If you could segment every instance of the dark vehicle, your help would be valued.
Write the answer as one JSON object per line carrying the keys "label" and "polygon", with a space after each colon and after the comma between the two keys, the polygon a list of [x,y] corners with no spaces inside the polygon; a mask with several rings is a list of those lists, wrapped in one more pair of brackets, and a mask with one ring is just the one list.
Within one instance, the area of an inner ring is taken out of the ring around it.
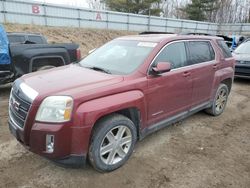
{"label": "dark vehicle", "polygon": [[62,164],[80,166],[85,164],[87,157],[94,168],[100,171],[112,171],[122,166],[128,159],[132,153],[136,142],[149,134],[202,110],[214,116],[218,116],[224,111],[233,82],[235,61],[223,39],[218,37],[165,34],[154,34],[152,35],[141,35],[122,37],[114,40],[97,49],[77,64],[73,64],[41,72],[25,75],[14,82],[10,96],[9,109],[9,129],[18,141],[31,151],[35,153]]}
{"label": "dark vehicle", "polygon": [[20,43],[25,44],[25,43],[42,44],[48,44],[47,41],[47,39],[42,35],[38,33],[37,34],[35,33],[7,33],[8,40],[10,44],[16,43]]}
{"label": "dark vehicle", "polygon": [[25,74],[41,70],[43,70],[61,66],[69,64],[73,62],[77,62],[81,57],[79,45],[75,44],[48,44],[44,36],[38,34],[16,33],[8,33],[6,38],[4,37],[5,33],[1,31],[0,35],[3,42],[5,42],[5,47],[0,46],[0,49],[4,49],[4,52],[0,52],[0,59],[9,59],[8,62],[0,61],[0,84],[8,83],[13,81],[17,78]]}
{"label": "dark vehicle", "polygon": [[246,41],[248,42],[243,42],[238,48],[237,47],[233,53],[234,58],[236,59],[235,72],[235,77],[244,78],[250,78],[250,41]]}
{"label": "dark vehicle", "polygon": [[[219,34],[215,35],[215,36],[223,38],[225,42],[229,48],[230,50],[233,44],[233,38],[231,37]],[[192,33],[185,33],[185,34],[190,35],[194,35],[209,36],[214,36],[214,35],[207,33],[194,33],[190,32]]]}
{"label": "dark vehicle", "polygon": [[222,35],[216,35],[219,37],[223,38],[229,48],[231,49],[233,42],[233,38],[228,36]]}

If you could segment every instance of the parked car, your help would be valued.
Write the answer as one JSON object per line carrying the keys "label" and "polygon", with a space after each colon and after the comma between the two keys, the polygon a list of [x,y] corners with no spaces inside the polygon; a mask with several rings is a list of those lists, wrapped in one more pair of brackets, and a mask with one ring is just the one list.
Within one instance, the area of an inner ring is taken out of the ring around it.
{"label": "parked car", "polygon": [[235,73],[235,77],[246,78],[250,78],[250,41],[246,41],[248,42],[243,42],[239,47],[235,49],[234,53],[233,51],[233,56],[234,56],[236,60]]}
{"label": "parked car", "polygon": [[228,36],[222,35],[216,35],[219,37],[223,38],[225,42],[229,48],[230,50],[232,48],[233,42],[233,38]]}
{"label": "parked car", "polygon": [[204,110],[214,116],[218,116],[224,111],[231,88],[234,75],[234,67],[235,61],[223,39],[218,37],[206,36],[177,35],[173,34],[165,35],[155,34],[153,35],[142,35],[122,37],[111,41],[94,51],[77,64],[73,64],[41,72],[25,75],[14,82],[10,96],[9,109],[9,129],[18,141],[31,151],[61,164],[80,166],[85,164],[87,157],[94,168],[100,171],[112,171],[122,166],[128,159],[133,152],[136,141],[140,140],[152,133],[175,122],[179,121],[199,111]]}
{"label": "parked car", "polygon": [[[238,44],[235,36],[228,36],[220,34],[218,34],[215,36],[223,38],[225,42],[230,50],[231,51],[232,51],[236,48],[239,43]],[[206,33],[187,33],[185,34],[192,35],[202,35],[209,36],[213,36],[212,34]]]}
{"label": "parked car", "polygon": [[[6,34],[2,26],[0,24],[0,35],[1,40],[0,47],[0,59],[6,59],[4,61],[0,61],[0,84],[5,84],[13,81],[22,75],[36,71],[43,70],[60,66],[65,65],[78,61],[81,57],[80,52],[79,45],[75,44],[48,44],[46,38],[40,34],[22,33],[10,33]],[[7,57],[8,61],[6,61]]]}

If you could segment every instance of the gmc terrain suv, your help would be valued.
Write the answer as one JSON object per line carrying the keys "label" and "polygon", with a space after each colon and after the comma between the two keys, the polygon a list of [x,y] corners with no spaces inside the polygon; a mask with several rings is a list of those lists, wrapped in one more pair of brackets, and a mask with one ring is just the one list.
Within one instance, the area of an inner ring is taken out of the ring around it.
{"label": "gmc terrain suv", "polygon": [[26,75],[18,79],[14,82],[9,101],[9,127],[11,132],[26,148],[35,153],[62,164],[80,166],[84,165],[87,158],[94,168],[100,171],[112,171],[123,165],[128,159],[132,153],[136,142],[149,134],[175,122],[179,121],[199,111],[204,110],[214,116],[218,116],[224,111],[233,80],[235,61],[223,39],[218,37],[205,36],[165,34],[128,36],[115,39],[94,51],[78,63]]}

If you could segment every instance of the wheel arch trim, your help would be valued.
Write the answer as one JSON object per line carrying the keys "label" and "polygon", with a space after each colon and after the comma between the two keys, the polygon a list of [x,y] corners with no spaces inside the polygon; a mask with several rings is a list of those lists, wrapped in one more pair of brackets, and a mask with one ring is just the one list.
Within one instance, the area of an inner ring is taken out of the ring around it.
{"label": "wheel arch trim", "polygon": [[[45,59],[56,58],[61,60],[63,64],[61,65],[66,65],[66,63],[63,57],[61,56],[54,55],[51,55],[47,56],[37,56],[33,57],[30,59],[29,68],[29,72],[32,72],[33,65],[35,60],[40,60]],[[47,64],[50,65],[52,64]]]}
{"label": "wheel arch trim", "polygon": [[145,108],[146,110],[144,99],[144,95],[141,91],[137,90],[132,90],[134,91],[131,91],[120,93],[91,100],[84,103],[79,106],[76,110],[76,115],[80,118],[80,122],[77,123],[83,126],[94,126],[94,125],[100,118],[113,113],[116,113],[123,114],[124,116],[125,110],[128,110],[130,116],[132,121],[135,122],[135,117],[133,113],[138,112],[140,119],[140,124],[142,124],[142,122],[146,121],[146,117],[145,116],[146,113]]}

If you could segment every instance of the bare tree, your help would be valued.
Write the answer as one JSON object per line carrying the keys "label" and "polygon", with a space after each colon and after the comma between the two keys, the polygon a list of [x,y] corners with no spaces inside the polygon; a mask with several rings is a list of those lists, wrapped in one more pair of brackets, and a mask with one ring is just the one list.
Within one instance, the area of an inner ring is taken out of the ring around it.
{"label": "bare tree", "polygon": [[89,6],[89,8],[98,10],[102,10],[106,9],[105,6],[105,2],[102,0],[87,0],[87,2]]}
{"label": "bare tree", "polygon": [[185,17],[183,12],[179,10],[182,8],[190,1],[188,0],[162,0],[161,7],[163,13],[162,15],[163,17],[174,18],[183,18]]}
{"label": "bare tree", "polygon": [[[206,21],[221,23],[237,23],[250,22],[250,0],[218,0],[214,3],[214,7],[212,10],[205,12],[206,18],[204,21]],[[170,18],[185,19],[187,18],[187,14],[183,11],[184,8],[187,4],[192,2],[192,0],[161,0],[161,3],[156,5],[156,6],[162,10],[161,16],[164,17]],[[88,3],[90,8],[100,10],[106,9],[105,2],[107,0],[87,0]]]}

